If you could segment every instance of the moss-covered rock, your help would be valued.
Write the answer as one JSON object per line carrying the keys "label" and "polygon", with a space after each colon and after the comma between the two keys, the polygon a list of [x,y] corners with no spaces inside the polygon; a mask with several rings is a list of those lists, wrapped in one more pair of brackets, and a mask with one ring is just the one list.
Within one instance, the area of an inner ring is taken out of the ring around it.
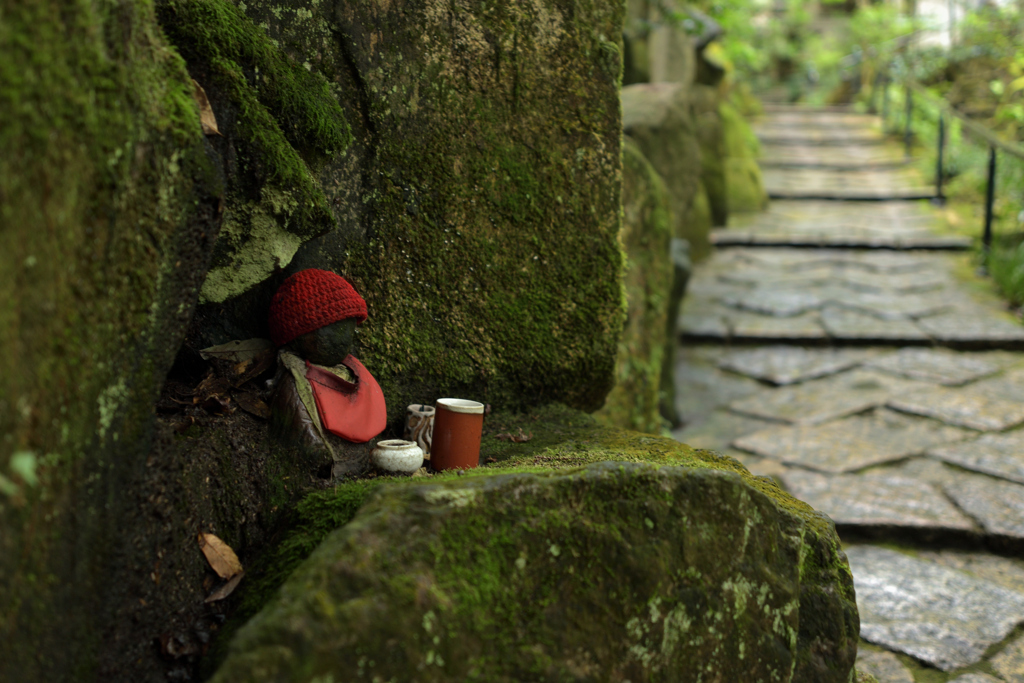
{"label": "moss-covered rock", "polygon": [[[332,533],[293,574],[266,608],[239,632],[213,681],[404,680],[603,680],[608,679],[698,681],[711,671],[718,680],[851,682],[858,631],[851,576],[831,523],[765,480],[754,478],[736,463],[664,439],[622,435],[619,443],[664,464],[600,463],[556,473],[518,467],[504,475],[483,469],[468,476],[406,481],[376,489],[349,524]],[[548,464],[573,452],[548,448]]]}
{"label": "moss-covered rock", "polygon": [[670,251],[671,233],[671,209],[663,181],[632,140],[626,137],[623,149],[623,225],[620,236],[626,260],[623,278],[627,303],[626,325],[620,338],[615,373],[615,385],[598,415],[610,424],[643,432],[661,433],[662,423],[659,411],[662,368],[665,361],[666,339],[659,331],[667,329],[671,289],[674,274]]}
{"label": "moss-covered rock", "polygon": [[[394,421],[404,414],[404,405],[444,395],[466,395],[500,405],[523,405],[558,399],[593,411],[611,387],[617,335],[623,319],[623,295],[616,275],[622,264],[618,246],[621,124],[618,96],[623,8],[616,3],[545,0],[526,5],[473,2],[452,6],[423,2],[390,5],[374,2],[316,3],[305,0],[254,0],[238,5],[295,64],[326,80],[354,135],[349,149],[311,167],[334,217],[332,230],[303,244],[280,272],[254,277],[241,295],[201,308],[192,347],[265,333],[266,303],[281,279],[294,269],[313,267],[335,270],[350,279],[369,304],[369,320],[360,328],[358,356],[381,383]],[[239,260],[260,245],[240,243]]]}
{"label": "moss-covered rock", "polygon": [[[381,382],[395,418],[407,403],[453,392],[503,405],[538,403],[557,398],[595,410],[609,389],[624,309],[618,244],[621,132],[618,95],[622,9],[618,4],[549,0],[524,5],[279,1],[149,0],[61,3],[45,0],[4,8],[0,37],[0,359],[0,680],[157,680],[187,676],[224,604],[204,605],[209,570],[195,544],[196,531],[218,533],[250,564],[293,499],[322,485],[310,463],[284,458],[267,445],[265,424],[247,413],[207,414],[192,399],[206,366],[185,352],[165,382],[183,337],[193,349],[232,338],[265,335],[267,299],[288,268],[324,266],[350,276],[371,304],[359,354]],[[193,79],[204,88],[220,133],[203,135]],[[193,316],[201,289],[206,301]]]}
{"label": "moss-covered rock", "polygon": [[86,680],[96,673],[105,634],[99,615],[110,614],[108,599],[116,585],[114,558],[123,557],[122,526],[125,518],[139,513],[127,505],[124,487],[143,466],[153,432],[153,402],[187,326],[217,233],[221,180],[201,131],[199,111],[183,61],[164,41],[148,1],[6,3],[0,25],[0,308],[0,471],[5,486],[0,486],[0,679],[7,681]]}
{"label": "moss-covered rock", "polygon": [[724,156],[723,162],[726,182],[728,189],[727,198],[728,210],[735,212],[760,211],[765,209],[769,202],[760,167],[757,162],[760,151],[760,144],[750,125],[739,111],[732,103],[726,101],[721,103],[719,108],[723,128]]}
{"label": "moss-covered rock", "polygon": [[348,122],[327,79],[281,49],[270,36],[238,7],[223,0],[162,0],[158,5],[160,22],[192,73],[212,95],[221,133],[218,152],[231,159],[225,174],[229,181],[223,228],[217,242],[215,258],[202,289],[202,300],[220,302],[244,292],[288,264],[302,243],[336,227],[326,196],[314,174],[329,160],[345,152],[352,138]]}
{"label": "moss-covered rock", "polygon": [[700,259],[710,253],[709,233],[711,224],[702,222],[707,199],[701,180],[702,174],[700,145],[686,86],[676,83],[640,84],[624,87],[621,92],[623,125],[626,134],[636,142],[641,151],[665,182],[671,203],[673,218],[673,236],[688,240],[692,246],[694,257]]}
{"label": "moss-covered rock", "polygon": [[701,179],[706,192],[713,227],[724,227],[727,223],[732,190],[727,177],[726,164],[727,152],[723,116],[720,110],[721,97],[718,88],[694,83],[690,90],[689,98],[694,114],[700,148],[701,168]]}

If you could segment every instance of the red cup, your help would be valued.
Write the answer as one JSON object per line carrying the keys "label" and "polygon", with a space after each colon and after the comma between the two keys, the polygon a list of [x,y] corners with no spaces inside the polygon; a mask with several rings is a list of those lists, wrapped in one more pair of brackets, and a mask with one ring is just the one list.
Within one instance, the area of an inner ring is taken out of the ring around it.
{"label": "red cup", "polygon": [[482,403],[463,399],[443,398],[436,402],[435,407],[434,428],[430,459],[431,466],[436,470],[477,468],[479,463],[484,407]]}

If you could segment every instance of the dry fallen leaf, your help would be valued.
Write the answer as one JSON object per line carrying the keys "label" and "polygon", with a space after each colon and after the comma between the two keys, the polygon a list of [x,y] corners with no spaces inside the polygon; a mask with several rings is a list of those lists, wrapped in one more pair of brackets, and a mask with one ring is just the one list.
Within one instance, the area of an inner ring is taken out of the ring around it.
{"label": "dry fallen leaf", "polygon": [[218,358],[237,363],[253,359],[267,351],[273,351],[273,344],[270,340],[259,338],[254,338],[246,340],[238,340],[202,349],[198,352],[205,361],[214,358]]}
{"label": "dry fallen leaf", "polygon": [[502,433],[495,435],[495,438],[503,441],[508,440],[512,441],[514,443],[525,443],[532,439],[533,433],[525,434],[521,426],[518,430],[518,434]]}
{"label": "dry fallen leaf", "polygon": [[233,398],[238,405],[246,412],[265,420],[269,419],[271,415],[271,411],[268,405],[260,398],[253,393],[247,392],[240,392],[233,394]]}
{"label": "dry fallen leaf", "polygon": [[518,434],[511,436],[511,441],[515,443],[524,443],[529,441],[533,436],[532,432],[528,434],[524,433],[521,427],[518,430]]}
{"label": "dry fallen leaf", "polygon": [[193,87],[193,96],[199,107],[202,132],[207,135],[222,135],[219,131],[214,113],[204,90],[199,83],[192,79]]}
{"label": "dry fallen leaf", "polygon": [[204,601],[204,603],[210,603],[225,599],[235,590],[244,575],[244,571],[240,571],[226,583],[221,586],[211,593]]}
{"label": "dry fallen leaf", "polygon": [[242,565],[232,548],[214,534],[199,533],[198,537],[199,547],[215,572],[223,579],[230,579],[243,571]]}

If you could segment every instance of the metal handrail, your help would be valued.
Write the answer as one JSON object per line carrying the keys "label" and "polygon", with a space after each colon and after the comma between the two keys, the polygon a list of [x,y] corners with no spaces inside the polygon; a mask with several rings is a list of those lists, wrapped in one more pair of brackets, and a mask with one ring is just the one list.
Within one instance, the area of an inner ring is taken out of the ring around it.
{"label": "metal handrail", "polygon": [[911,79],[902,79],[902,84],[909,89],[931,103],[943,113],[960,121],[962,125],[974,135],[986,141],[990,146],[1020,159],[1024,159],[1024,146],[1005,140],[990,129],[976,122],[957,110],[943,99],[935,96],[928,91],[925,87]]}
{"label": "metal handrail", "polygon": [[[946,117],[956,118],[965,129],[988,144],[989,148],[984,219],[982,238],[983,257],[986,265],[992,242],[992,229],[996,174],[997,151],[1001,151],[1024,161],[1024,146],[1002,139],[995,132],[976,122],[957,110],[942,98],[934,96],[923,86],[910,78],[906,77],[898,81],[906,90],[906,106],[904,136],[906,157],[910,156],[913,136],[912,123],[914,94],[926,101],[939,110],[937,143],[936,184],[935,200],[941,202],[945,200],[943,189],[944,172],[943,165],[946,136]],[[891,77],[883,84],[883,126],[888,117],[889,104],[888,87]]]}

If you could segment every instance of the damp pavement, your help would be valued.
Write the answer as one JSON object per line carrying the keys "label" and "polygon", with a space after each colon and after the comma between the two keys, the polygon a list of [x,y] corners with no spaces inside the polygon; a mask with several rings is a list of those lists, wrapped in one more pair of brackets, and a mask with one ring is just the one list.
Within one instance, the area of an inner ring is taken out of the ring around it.
{"label": "damp pavement", "polygon": [[860,609],[862,644],[857,666],[883,683],[948,680],[960,683],[1024,682],[1024,327],[974,273],[969,239],[942,232],[937,210],[925,198],[933,193],[907,166],[899,146],[883,139],[876,118],[852,113],[775,107],[759,121],[765,179],[773,201],[767,213],[732,216],[729,227],[713,232],[714,254],[695,269],[681,315],[682,345],[676,375],[683,426],[673,434],[683,442],[733,455],[758,475],[769,476],[835,521],[850,561]]}

